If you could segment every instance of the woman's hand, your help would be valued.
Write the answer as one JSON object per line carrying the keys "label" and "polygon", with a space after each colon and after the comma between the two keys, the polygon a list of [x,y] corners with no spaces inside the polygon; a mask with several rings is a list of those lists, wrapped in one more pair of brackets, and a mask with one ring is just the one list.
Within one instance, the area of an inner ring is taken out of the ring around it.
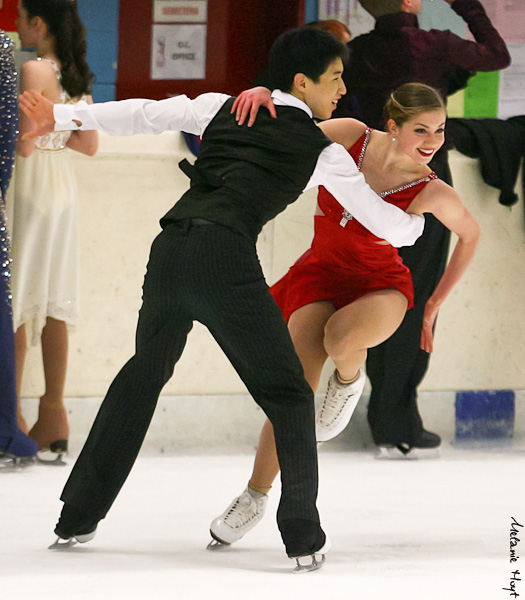
{"label": "woman's hand", "polygon": [[270,90],[262,86],[258,86],[249,90],[244,91],[236,98],[232,107],[231,114],[236,113],[236,120],[239,125],[243,125],[249,112],[250,117],[246,126],[251,127],[254,123],[260,106],[264,106],[269,110],[270,114],[273,118],[277,118],[275,106],[271,98],[271,94]]}
{"label": "woman's hand", "polygon": [[435,321],[439,311],[439,307],[431,298],[426,302],[423,320],[423,324],[421,336],[421,348],[430,354],[433,350],[433,329]]}

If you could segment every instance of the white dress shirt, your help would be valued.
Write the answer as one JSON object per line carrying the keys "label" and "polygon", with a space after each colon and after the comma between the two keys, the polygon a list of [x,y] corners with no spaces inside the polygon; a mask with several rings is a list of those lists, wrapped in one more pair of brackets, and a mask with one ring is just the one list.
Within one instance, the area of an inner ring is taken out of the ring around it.
{"label": "white dress shirt", "polygon": [[[207,126],[230,96],[217,93],[205,93],[192,100],[183,95],[159,101],[142,99],[132,99],[115,102],[91,104],[81,101],[77,104],[54,104],[55,130],[100,130],[116,137],[137,134],[158,134],[165,131],[183,131],[197,135],[202,135]],[[387,241],[396,247],[412,245],[423,232],[424,216],[411,215],[382,199],[370,188],[350,155],[342,145],[332,143],[320,153],[315,169],[305,190],[322,185],[331,193],[348,213],[376,236]],[[293,106],[303,110],[312,118],[311,109],[301,100],[290,94],[277,90],[271,94],[275,105]]]}

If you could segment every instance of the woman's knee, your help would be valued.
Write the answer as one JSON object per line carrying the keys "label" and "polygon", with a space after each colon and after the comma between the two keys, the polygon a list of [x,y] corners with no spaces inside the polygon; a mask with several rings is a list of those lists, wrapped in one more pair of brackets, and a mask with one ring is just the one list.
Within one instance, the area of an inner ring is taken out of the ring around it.
{"label": "woman's knee", "polygon": [[354,350],[352,343],[352,337],[348,330],[343,330],[335,320],[330,319],[325,326],[324,335],[324,347],[328,355],[332,358],[336,358]]}

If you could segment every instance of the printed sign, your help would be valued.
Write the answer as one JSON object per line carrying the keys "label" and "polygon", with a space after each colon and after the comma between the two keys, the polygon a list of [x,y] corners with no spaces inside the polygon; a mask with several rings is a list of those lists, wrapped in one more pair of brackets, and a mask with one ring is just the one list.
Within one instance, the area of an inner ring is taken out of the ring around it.
{"label": "printed sign", "polygon": [[525,44],[517,42],[512,42],[507,44],[512,60],[510,67],[500,72],[499,105],[497,118],[504,119],[525,114]]}
{"label": "printed sign", "polygon": [[156,23],[186,23],[190,22],[205,23],[207,20],[207,0],[154,0],[154,14],[153,21]]}
{"label": "printed sign", "polygon": [[319,20],[333,19],[344,23],[350,30],[353,38],[370,31],[375,26],[375,22],[372,16],[363,9],[357,0],[319,0],[318,9]]}
{"label": "printed sign", "polygon": [[206,51],[206,25],[154,25],[152,39],[152,55],[151,80],[192,80],[205,78]]}

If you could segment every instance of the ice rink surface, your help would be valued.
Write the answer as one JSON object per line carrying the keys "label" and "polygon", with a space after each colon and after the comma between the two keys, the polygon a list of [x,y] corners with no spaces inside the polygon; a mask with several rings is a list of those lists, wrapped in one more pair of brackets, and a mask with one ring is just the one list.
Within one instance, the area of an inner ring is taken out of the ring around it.
{"label": "ice rink surface", "polygon": [[207,551],[209,523],[244,489],[252,467],[252,456],[203,456],[141,457],[93,542],[64,551],[46,550],[55,539],[52,532],[62,504],[58,498],[75,458],[70,456],[67,467],[34,466],[21,472],[0,473],[0,599],[5,600],[166,600],[221,599],[276,600],[503,600],[516,597],[508,590],[513,571],[521,570],[521,580],[514,580],[514,590],[525,599],[525,526],[516,547],[517,562],[510,563],[510,534],[512,518],[525,525],[525,449],[459,450],[448,448],[437,461],[376,461],[370,453],[320,452],[320,480],[319,507],[323,526],[334,542],[323,570],[301,575],[292,575],[293,562],[286,557],[275,522],[279,485],[273,488],[264,521],[234,546],[216,552]]}

